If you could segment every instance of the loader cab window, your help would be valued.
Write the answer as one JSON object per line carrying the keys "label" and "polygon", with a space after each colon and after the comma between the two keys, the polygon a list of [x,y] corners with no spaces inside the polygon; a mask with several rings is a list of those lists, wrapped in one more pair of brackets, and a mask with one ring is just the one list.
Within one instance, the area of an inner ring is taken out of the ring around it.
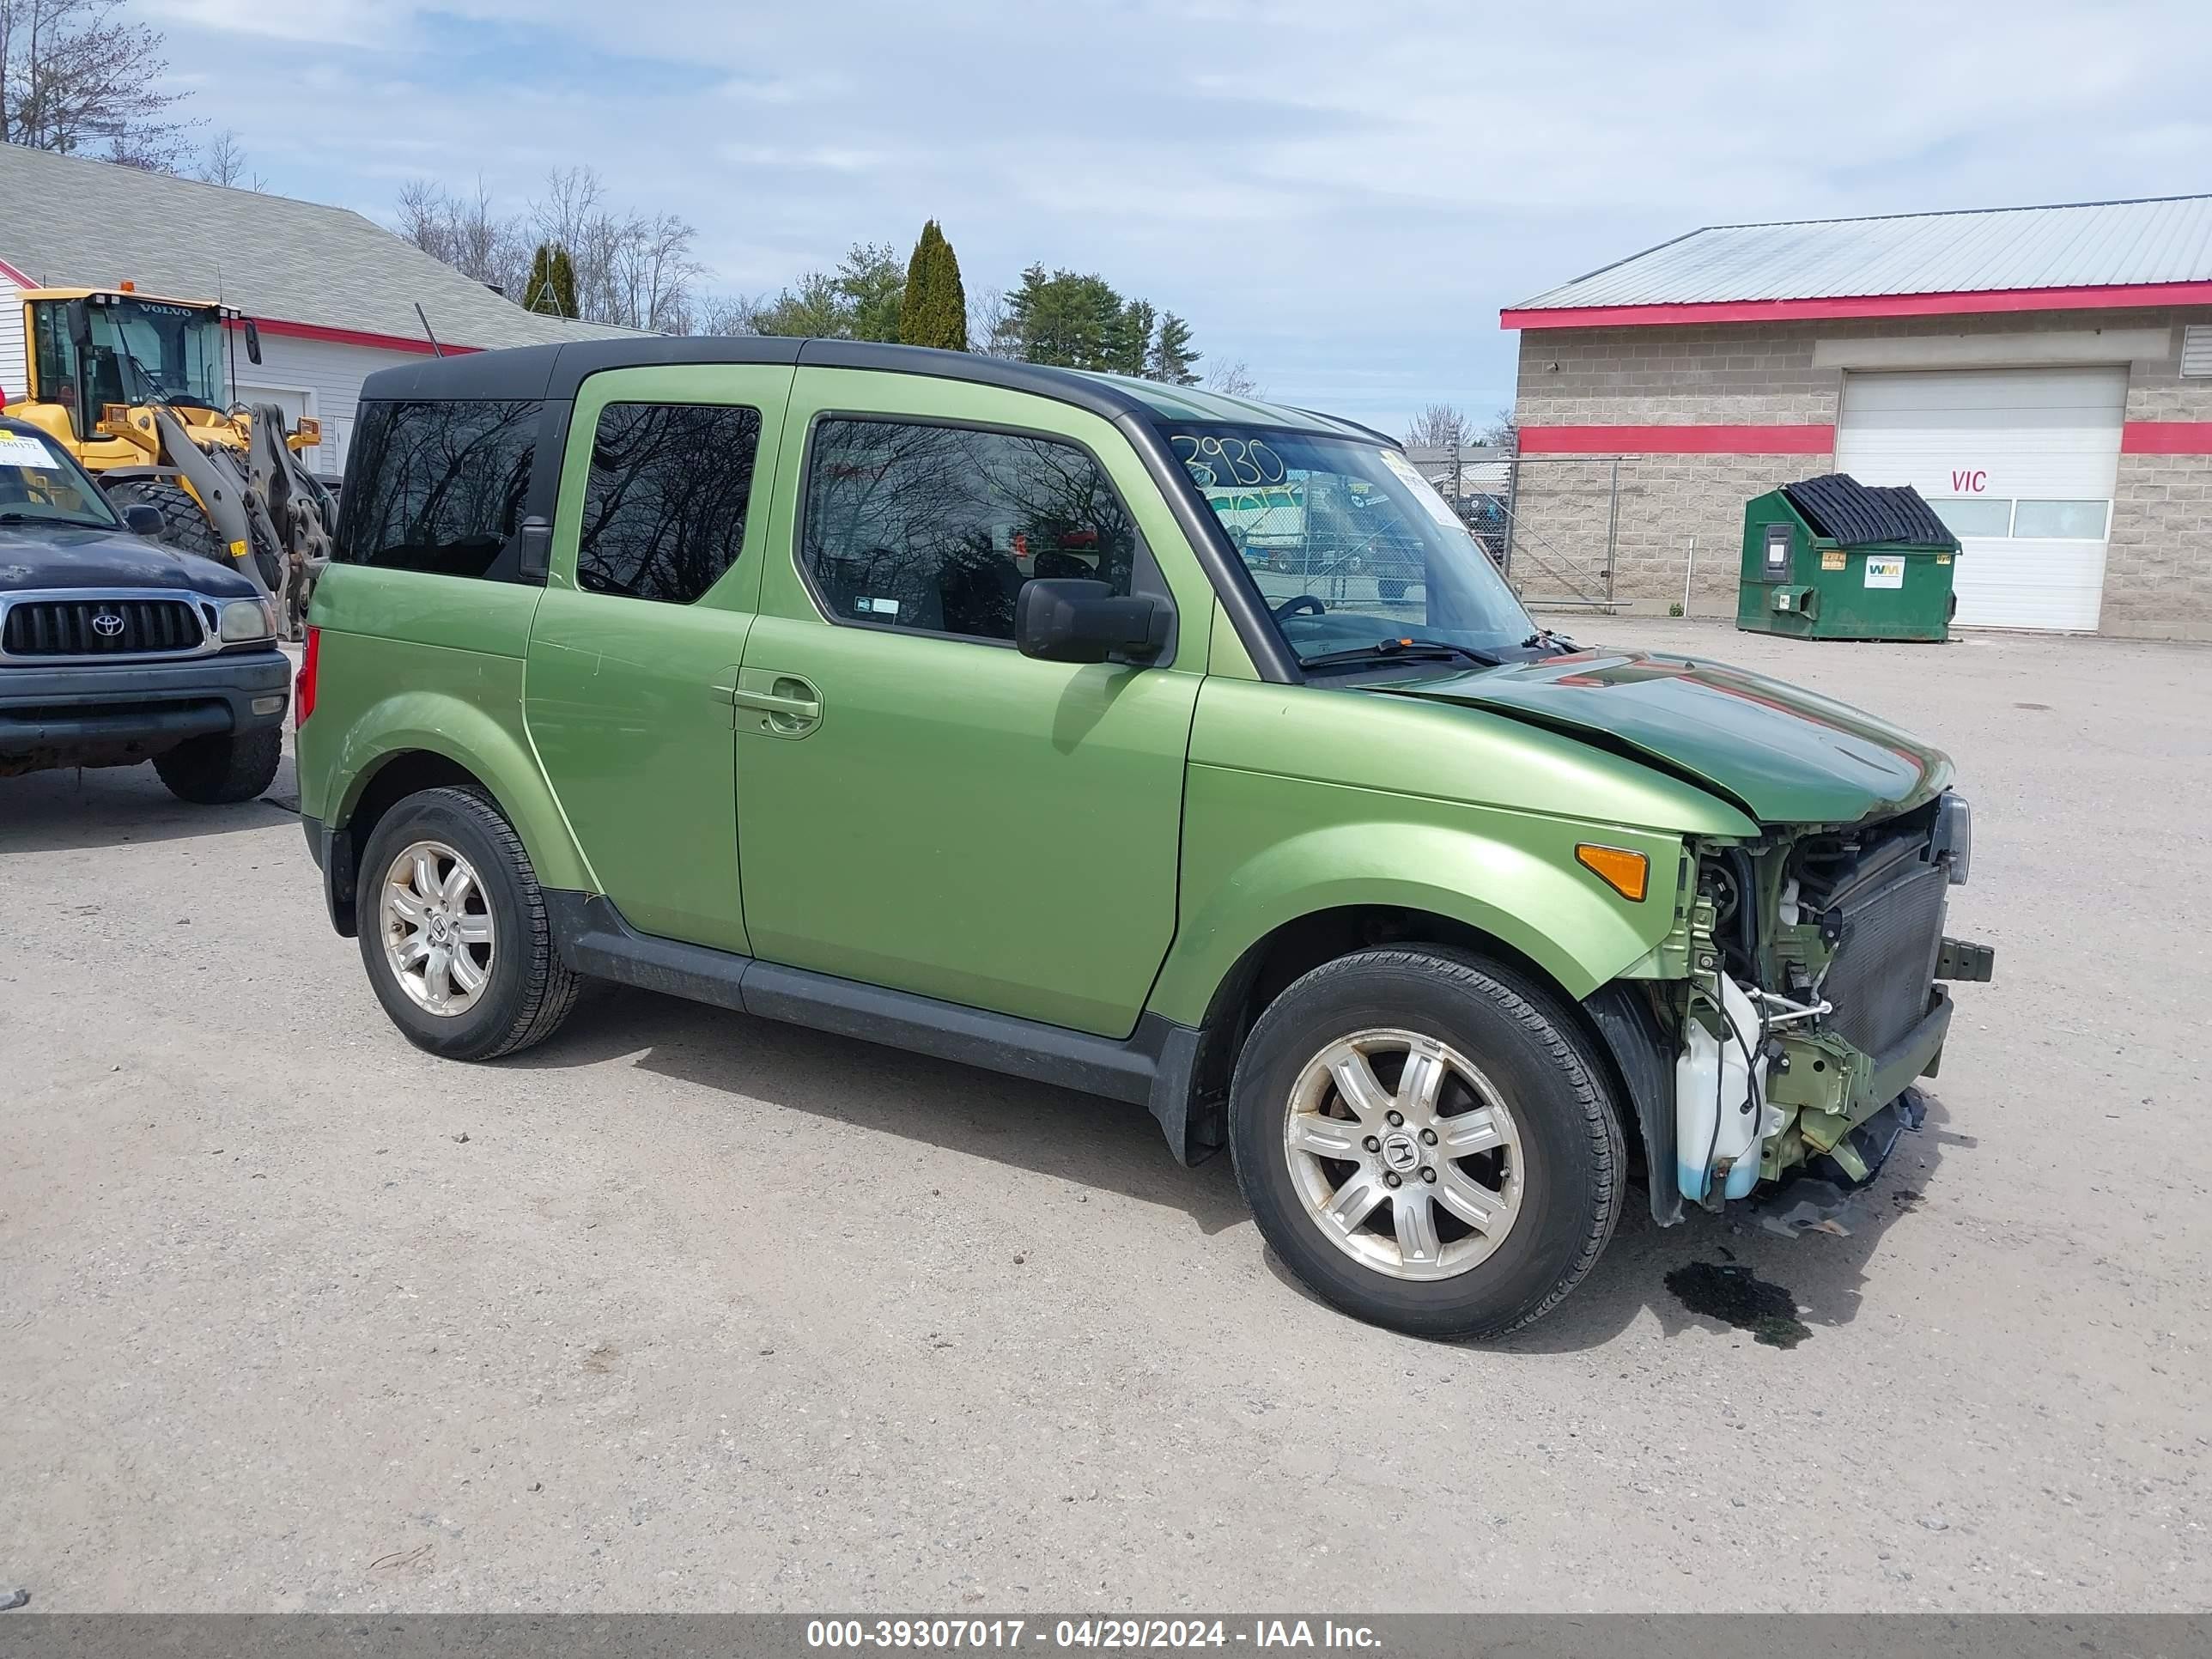
{"label": "loader cab window", "polygon": [[83,364],[69,331],[67,304],[59,301],[36,302],[34,328],[40,398],[71,406],[79,436],[89,437],[101,404],[168,403],[222,410],[229,404],[222,322],[218,309],[119,295],[88,307],[93,343]]}

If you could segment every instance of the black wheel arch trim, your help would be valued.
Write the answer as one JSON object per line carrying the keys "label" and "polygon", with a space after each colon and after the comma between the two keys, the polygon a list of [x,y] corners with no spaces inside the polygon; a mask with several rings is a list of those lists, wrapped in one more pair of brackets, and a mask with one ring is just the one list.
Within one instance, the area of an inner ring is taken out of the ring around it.
{"label": "black wheel arch trim", "polygon": [[1675,1224],[1682,1219],[1683,1201],[1676,1180],[1674,1049],[1653,1007],[1646,982],[1617,980],[1600,988],[1580,1005],[1600,1036],[1626,1090],[1642,1136],[1650,1209],[1654,1220],[1662,1226]]}

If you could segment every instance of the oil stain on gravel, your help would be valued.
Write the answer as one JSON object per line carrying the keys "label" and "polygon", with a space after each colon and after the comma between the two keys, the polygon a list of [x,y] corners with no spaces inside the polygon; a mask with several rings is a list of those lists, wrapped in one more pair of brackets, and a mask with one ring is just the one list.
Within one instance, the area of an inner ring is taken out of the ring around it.
{"label": "oil stain on gravel", "polygon": [[1784,1287],[1759,1279],[1745,1267],[1694,1261],[1665,1274],[1664,1283],[1685,1307],[1696,1313],[1751,1333],[1759,1344],[1791,1349],[1812,1333],[1799,1319],[1794,1295]]}

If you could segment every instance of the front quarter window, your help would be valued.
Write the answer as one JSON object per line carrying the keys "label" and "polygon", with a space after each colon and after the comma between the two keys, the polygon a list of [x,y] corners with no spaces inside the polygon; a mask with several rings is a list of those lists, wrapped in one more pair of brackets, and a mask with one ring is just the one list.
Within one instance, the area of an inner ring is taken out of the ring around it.
{"label": "front quarter window", "polygon": [[1170,447],[1244,563],[1291,648],[1307,666],[1368,647],[1413,641],[1485,654],[1518,650],[1535,630],[1522,606],[1459,517],[1399,452],[1376,443],[1275,428],[1175,425],[1163,428]]}

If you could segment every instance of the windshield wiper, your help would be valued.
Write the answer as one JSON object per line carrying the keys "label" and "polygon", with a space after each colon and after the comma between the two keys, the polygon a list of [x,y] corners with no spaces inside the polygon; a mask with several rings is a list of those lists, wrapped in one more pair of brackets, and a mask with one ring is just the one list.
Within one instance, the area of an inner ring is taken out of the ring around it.
{"label": "windshield wiper", "polygon": [[1493,667],[1503,665],[1503,657],[1442,641],[1388,638],[1369,645],[1338,650],[1299,660],[1303,670],[1369,663],[1415,660],[1460,660],[1479,666]]}
{"label": "windshield wiper", "polygon": [[103,529],[112,529],[118,527],[114,523],[82,515],[29,514],[15,511],[0,512],[0,526],[51,525]]}

